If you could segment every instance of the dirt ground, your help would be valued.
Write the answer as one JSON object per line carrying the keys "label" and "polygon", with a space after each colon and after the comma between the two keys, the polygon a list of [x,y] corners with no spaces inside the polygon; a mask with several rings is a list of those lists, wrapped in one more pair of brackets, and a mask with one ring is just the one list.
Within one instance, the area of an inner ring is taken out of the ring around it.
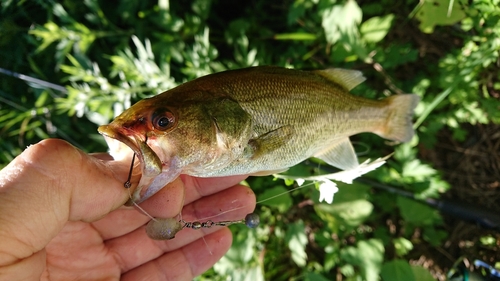
{"label": "dirt ground", "polygon": [[[438,135],[439,143],[431,150],[420,147],[420,158],[433,164],[433,167],[442,172],[445,180],[450,183],[451,189],[441,197],[458,202],[463,206],[478,205],[492,212],[500,215],[500,125],[486,125],[480,124],[468,127],[469,133],[468,138],[462,143],[453,140],[450,131],[442,130]],[[425,243],[417,244],[412,254],[412,263],[421,265],[429,269],[437,280],[446,280],[446,274],[457,260],[463,260],[470,270],[475,270],[472,264],[475,259],[481,260],[493,266],[496,262],[500,262],[500,229],[488,229],[473,223],[466,222],[456,217],[448,215],[443,215],[444,223],[444,229],[450,234],[441,247],[434,247]],[[481,237],[490,237],[490,243],[481,242]]]}

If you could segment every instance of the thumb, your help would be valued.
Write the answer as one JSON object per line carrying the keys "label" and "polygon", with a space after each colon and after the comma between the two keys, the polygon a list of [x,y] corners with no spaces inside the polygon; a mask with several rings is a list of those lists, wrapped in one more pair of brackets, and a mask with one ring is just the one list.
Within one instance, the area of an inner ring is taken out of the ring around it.
{"label": "thumb", "polygon": [[113,161],[104,161],[88,155],[64,141],[55,139],[49,139],[29,147],[0,172],[0,250],[0,266],[16,263],[42,250],[60,231],[67,221],[95,221],[123,204],[128,199],[128,193],[123,184],[127,177],[128,169],[127,164]]}

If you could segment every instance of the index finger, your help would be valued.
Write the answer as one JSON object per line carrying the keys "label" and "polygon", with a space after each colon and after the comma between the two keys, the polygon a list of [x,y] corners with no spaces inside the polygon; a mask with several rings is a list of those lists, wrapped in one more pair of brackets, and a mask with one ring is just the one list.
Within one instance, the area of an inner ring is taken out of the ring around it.
{"label": "index finger", "polygon": [[244,175],[209,178],[198,178],[186,175],[182,175],[178,178],[170,183],[144,202],[140,204],[147,212],[153,215],[162,214],[161,217],[173,217],[179,214],[183,205],[187,205],[199,199],[222,191],[236,185],[248,176]]}
{"label": "index finger", "polygon": [[246,179],[249,175],[238,175],[221,177],[203,178],[189,176],[185,175],[181,175],[181,178],[184,183],[186,190],[186,194],[185,203],[187,204],[197,200],[203,197],[217,193],[223,190],[233,186],[237,184]]}

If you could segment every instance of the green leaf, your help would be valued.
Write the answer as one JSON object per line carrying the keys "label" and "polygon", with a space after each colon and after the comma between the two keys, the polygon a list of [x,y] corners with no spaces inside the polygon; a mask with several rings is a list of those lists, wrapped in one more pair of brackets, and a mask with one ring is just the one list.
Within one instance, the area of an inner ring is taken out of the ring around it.
{"label": "green leaf", "polygon": [[325,277],[320,274],[312,272],[307,272],[305,275],[304,280],[307,281],[328,281],[331,280]]}
{"label": "green leaf", "polygon": [[448,235],[446,231],[437,229],[434,226],[430,225],[423,228],[423,236],[424,240],[428,242],[433,246],[437,246],[441,245],[443,241]]}
{"label": "green leaf", "polygon": [[400,209],[401,215],[405,221],[413,223],[417,225],[426,225],[431,223],[435,219],[437,211],[434,209],[422,203],[414,201],[414,200],[399,196],[397,199],[397,204]]}
{"label": "green leaf", "polygon": [[317,38],[315,34],[314,34],[302,32],[298,32],[296,33],[286,33],[278,34],[274,35],[274,39],[279,40],[290,40],[297,41],[316,40]]}
{"label": "green leaf", "polygon": [[413,249],[413,245],[412,242],[403,237],[398,237],[400,238],[395,238],[393,241],[394,247],[398,256],[403,256]]}
{"label": "green leaf", "polygon": [[494,246],[496,243],[497,242],[495,237],[494,237],[490,235],[486,235],[488,236],[483,236],[479,239],[482,245],[489,246]]}
{"label": "green leaf", "polygon": [[376,281],[379,279],[379,275],[384,257],[384,247],[381,241],[377,239],[370,239],[366,240],[358,241],[357,247],[346,247],[341,250],[341,258],[347,262],[351,264],[356,265],[360,268],[365,280],[368,281]]}
{"label": "green leaf", "polygon": [[357,25],[361,22],[362,16],[362,12],[356,1],[352,0],[348,0],[342,5],[335,5],[330,9],[323,12],[322,19],[322,25],[324,29],[327,41],[332,44],[337,42],[342,36],[353,37],[357,34]]}
{"label": "green leaf", "polygon": [[233,242],[230,250],[226,253],[225,258],[229,260],[234,265],[242,266],[248,264],[251,260],[255,251],[256,239],[255,235],[253,231],[249,229],[241,229],[233,238]]}
{"label": "green leaf", "polygon": [[391,27],[394,16],[393,14],[391,14],[381,17],[373,17],[364,22],[360,27],[360,31],[363,39],[367,42],[372,43],[376,43],[382,40],[387,34]]}
{"label": "green leaf", "polygon": [[258,196],[257,200],[260,204],[268,206],[277,208],[282,213],[286,212],[292,205],[292,199],[288,191],[289,190],[282,186],[275,186],[275,187],[268,189]]}
{"label": "green leaf", "polygon": [[288,228],[286,233],[285,240],[288,244],[288,246],[292,254],[292,260],[300,267],[305,267],[307,260],[307,253],[305,252],[305,248],[308,242],[307,237],[305,233],[305,227],[303,221],[298,221],[298,222],[291,224]]}
{"label": "green leaf", "polygon": [[420,29],[425,33],[432,33],[436,25],[451,25],[465,18],[465,14],[458,0],[425,0],[416,7],[417,12],[416,17],[420,22]]}
{"label": "green leaf", "polygon": [[333,204],[317,204],[313,206],[315,210],[321,217],[322,213],[327,213],[333,215],[338,218],[341,219],[344,224],[354,227],[360,224],[372,213],[373,209],[373,204],[366,200],[354,200],[348,202],[338,203],[334,201]]}
{"label": "green leaf", "polygon": [[428,270],[420,266],[411,266],[411,269],[415,278],[415,280],[420,281],[436,281]]}
{"label": "green leaf", "polygon": [[233,232],[233,243],[230,249],[213,267],[214,271],[221,276],[231,276],[227,277],[236,280],[245,280],[252,281],[254,280],[263,281],[264,277],[262,269],[256,261],[255,261],[257,242],[255,231],[249,229],[242,226],[236,226],[237,231]]}
{"label": "green leaf", "polygon": [[405,177],[412,177],[417,181],[423,181],[436,174],[436,170],[434,169],[430,166],[426,164],[421,163],[421,161],[417,159],[415,159],[405,163],[403,166],[402,176]]}
{"label": "green leaf", "polygon": [[[383,281],[417,281],[415,277],[411,267],[407,261],[401,260],[394,260],[385,263],[382,267],[381,276]],[[421,281],[419,278],[418,281]]]}

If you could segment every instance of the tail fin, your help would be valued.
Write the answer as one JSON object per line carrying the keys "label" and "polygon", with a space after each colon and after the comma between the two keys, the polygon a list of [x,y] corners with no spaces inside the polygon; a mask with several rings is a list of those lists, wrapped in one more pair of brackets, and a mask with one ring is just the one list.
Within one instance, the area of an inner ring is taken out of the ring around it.
{"label": "tail fin", "polygon": [[402,142],[407,142],[411,140],[414,134],[412,119],[414,110],[420,100],[420,97],[414,94],[405,94],[403,95],[395,95],[390,97],[385,100],[388,104],[388,113],[387,120],[385,127],[381,136],[387,139]]}

